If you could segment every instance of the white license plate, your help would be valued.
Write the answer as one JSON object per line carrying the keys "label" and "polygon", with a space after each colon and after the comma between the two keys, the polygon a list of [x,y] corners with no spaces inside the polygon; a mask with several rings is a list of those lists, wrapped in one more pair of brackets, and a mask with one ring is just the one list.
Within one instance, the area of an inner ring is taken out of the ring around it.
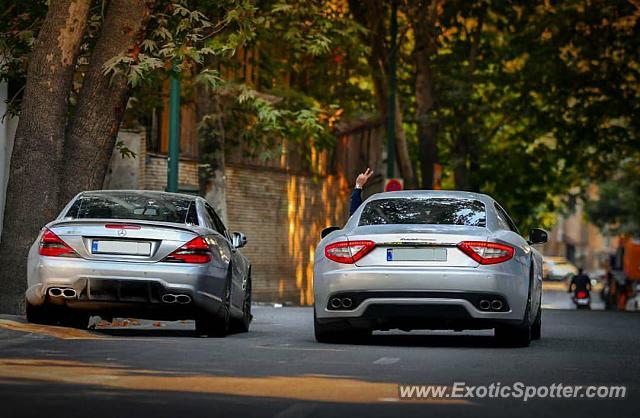
{"label": "white license plate", "polygon": [[387,261],[438,261],[442,262],[447,261],[447,252],[446,248],[387,248]]}
{"label": "white license plate", "polygon": [[149,242],[128,241],[100,240],[92,240],[92,254],[105,254],[128,255],[134,255],[149,256],[151,253],[151,243]]}

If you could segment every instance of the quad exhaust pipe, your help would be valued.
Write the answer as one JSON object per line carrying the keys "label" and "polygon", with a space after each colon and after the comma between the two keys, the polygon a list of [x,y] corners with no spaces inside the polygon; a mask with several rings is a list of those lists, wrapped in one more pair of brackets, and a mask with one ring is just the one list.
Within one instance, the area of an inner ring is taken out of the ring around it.
{"label": "quad exhaust pipe", "polygon": [[331,308],[336,309],[350,309],[353,305],[353,301],[351,298],[347,297],[339,298],[340,297],[335,297],[330,299],[330,304]]}
{"label": "quad exhaust pipe", "polygon": [[53,287],[48,290],[48,292],[49,296],[54,297],[63,297],[67,299],[72,299],[77,298],[78,295],[75,289],[71,288],[63,288]]}
{"label": "quad exhaust pipe", "polygon": [[183,294],[176,294],[178,295],[170,294],[164,294],[161,299],[165,303],[170,303],[187,304],[191,302],[191,298],[189,295]]}

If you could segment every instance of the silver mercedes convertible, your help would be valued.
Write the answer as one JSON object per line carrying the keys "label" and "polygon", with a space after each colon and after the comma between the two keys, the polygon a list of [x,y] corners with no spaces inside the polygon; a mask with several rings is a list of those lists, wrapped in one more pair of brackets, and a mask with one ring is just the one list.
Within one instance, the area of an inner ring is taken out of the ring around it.
{"label": "silver mercedes convertible", "polygon": [[86,328],[91,314],[109,318],[120,316],[170,320],[195,319],[197,334],[224,337],[232,326],[241,331],[248,331],[251,319],[251,271],[249,262],[238,250],[248,242],[242,233],[230,233],[210,205],[202,198],[189,195],[149,191],[93,191],[80,193],[67,205],[56,219],[45,226],[30,249],[28,263],[26,301],[28,321]]}
{"label": "silver mercedes convertible", "polygon": [[374,330],[454,329],[495,329],[496,337],[508,345],[527,346],[531,340],[540,338],[541,322],[542,256],[532,245],[547,242],[547,233],[540,229],[532,229],[527,240],[522,237],[515,224],[503,208],[491,197],[482,194],[451,191],[402,191],[376,194],[362,203],[343,228],[331,227],[323,231],[323,238],[316,249],[314,265],[314,323],[316,339],[320,342],[337,342],[369,335]]}

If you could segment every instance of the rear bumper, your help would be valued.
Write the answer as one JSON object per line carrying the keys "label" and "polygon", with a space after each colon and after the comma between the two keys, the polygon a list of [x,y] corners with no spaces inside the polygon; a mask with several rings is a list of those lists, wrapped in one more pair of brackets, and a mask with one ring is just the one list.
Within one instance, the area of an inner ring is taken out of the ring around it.
{"label": "rear bumper", "polygon": [[522,319],[496,318],[478,318],[471,316],[468,307],[452,301],[445,301],[438,303],[420,301],[424,303],[404,301],[400,303],[377,303],[369,305],[364,311],[362,315],[357,317],[329,318],[317,318],[318,322],[328,328],[338,331],[353,329],[381,330],[400,329],[404,330],[425,329],[451,329],[455,330],[472,329],[487,329],[502,325],[517,325],[522,323]]}
{"label": "rear bumper", "polygon": [[[72,258],[39,257],[29,266],[28,287],[26,297],[30,304],[38,306],[47,302],[66,305],[70,308],[114,315],[126,315],[142,317],[171,317],[172,311],[176,317],[191,317],[196,310],[204,309],[212,313],[217,312],[220,306],[227,271],[210,266],[188,265],[179,265],[168,263],[139,263],[94,261]],[[52,297],[47,292],[53,287],[74,289],[77,296],[72,298]],[[162,302],[163,294],[174,294],[189,295],[191,302],[183,304]]]}
{"label": "rear bumper", "polygon": [[[321,265],[317,265],[314,280],[315,312],[319,322],[375,329],[398,328],[414,329],[425,328],[459,329],[490,328],[500,323],[519,323],[523,319],[529,291],[528,272],[524,266],[514,263],[516,268],[423,268],[370,268],[354,267],[323,271]],[[329,302],[332,297],[352,294],[354,302],[350,309],[332,310]],[[498,310],[481,310],[479,300],[485,296],[500,299],[506,308]]]}

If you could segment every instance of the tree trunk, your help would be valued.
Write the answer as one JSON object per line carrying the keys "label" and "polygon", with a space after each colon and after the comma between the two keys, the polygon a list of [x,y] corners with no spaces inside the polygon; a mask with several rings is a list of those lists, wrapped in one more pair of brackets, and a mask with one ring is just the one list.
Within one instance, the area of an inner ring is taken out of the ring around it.
{"label": "tree trunk", "polygon": [[147,0],[112,0],[109,4],[101,31],[90,61],[90,66],[85,75],[78,102],[77,109],[66,138],[61,193],[63,204],[83,190],[101,189],[113,151],[117,135],[124,113],[129,95],[130,89],[124,74],[118,74],[114,76],[104,74],[105,63],[117,56],[128,53],[133,55],[146,24],[148,13]]}
{"label": "tree trunk", "polygon": [[224,223],[228,225],[226,198],[225,163],[225,136],[221,98],[209,88],[198,87],[195,92],[196,110],[196,116],[198,121],[198,132],[201,164],[200,175],[201,193],[210,204]]}
{"label": "tree trunk", "polygon": [[469,160],[468,156],[469,154],[469,148],[468,135],[462,131],[458,136],[455,144],[454,145],[454,155],[452,156],[454,168],[454,181],[456,190],[471,191],[470,179]]}
{"label": "tree trunk", "polygon": [[395,115],[396,137],[396,154],[401,176],[404,180],[404,189],[416,189],[416,180],[408,148],[405,132],[403,126],[403,119],[398,96],[396,95]]}
{"label": "tree trunk", "polygon": [[[416,106],[417,133],[419,145],[419,155],[421,171],[421,187],[424,189],[433,189],[434,185],[434,166],[438,161],[437,140],[436,136],[437,132],[437,125],[434,123],[430,113],[434,110],[435,104],[433,75],[429,63],[430,53],[428,48],[424,44],[414,50],[415,68],[416,73],[414,86]],[[430,42],[427,40],[422,40],[419,42]],[[415,31],[417,37],[420,31]],[[417,38],[416,42],[418,46]]]}
{"label": "tree trunk", "polygon": [[[363,34],[363,41],[371,48],[367,59],[373,82],[377,107],[381,115],[386,119],[388,94],[387,75],[386,65],[388,52],[385,48],[386,29],[384,23],[386,12],[384,2],[373,0],[364,1],[350,0],[349,6],[355,20],[369,31]],[[396,159],[400,169],[400,173],[405,182],[405,188],[411,189],[416,187],[416,180],[408,149],[405,132],[403,126],[403,118],[399,100],[396,94],[395,137],[396,135]]]}
{"label": "tree trunk", "polygon": [[43,226],[55,218],[59,209],[59,163],[63,154],[64,138],[69,94],[72,84],[76,60],[88,17],[90,0],[52,0],[30,57],[24,96],[11,161],[0,253],[0,288],[0,312],[17,313],[23,310],[27,256],[29,248]]}
{"label": "tree trunk", "polygon": [[476,69],[484,20],[487,10],[486,4],[482,3],[478,12],[478,24],[471,37],[469,52],[469,64],[467,74],[467,90],[469,97],[463,101],[457,110],[461,126],[454,147],[454,178],[456,189],[476,192],[480,190],[481,180],[479,177],[479,158],[482,151],[482,147],[477,137],[469,127],[474,125],[471,102],[471,95],[474,85],[474,74]]}
{"label": "tree trunk", "polygon": [[437,126],[432,117],[436,105],[434,76],[430,64],[430,59],[437,51],[436,36],[436,24],[438,20],[438,10],[439,0],[424,0],[405,3],[405,14],[409,17],[414,36],[413,62],[414,66],[414,93],[416,104],[416,118],[420,168],[421,174],[421,188],[426,189],[434,189],[434,173],[435,165],[438,161],[437,142],[436,143]]}

